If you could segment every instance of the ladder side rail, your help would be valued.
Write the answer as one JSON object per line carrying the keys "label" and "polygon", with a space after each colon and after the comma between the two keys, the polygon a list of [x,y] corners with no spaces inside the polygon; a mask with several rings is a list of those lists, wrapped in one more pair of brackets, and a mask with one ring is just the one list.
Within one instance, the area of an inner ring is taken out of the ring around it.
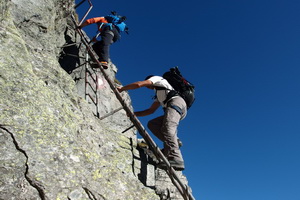
{"label": "ladder side rail", "polygon": [[[93,88],[93,84],[92,86],[90,82],[87,82],[87,86],[90,86],[90,88],[95,94],[96,96],[97,90]],[[97,87],[96,85],[95,87]]]}
{"label": "ladder side rail", "polygon": [[94,104],[96,105],[96,102],[92,96],[87,92],[88,88],[89,85],[91,89],[95,92],[90,84],[87,79],[87,75],[85,75],[85,100],[87,96],[91,99]]}
{"label": "ladder side rail", "polygon": [[82,0],[82,1],[75,5],[74,7],[75,9],[80,6],[80,5],[86,1],[87,0]]}
{"label": "ladder side rail", "polygon": [[[184,199],[185,200],[195,200],[191,193],[189,192],[188,185],[185,185],[180,182],[181,181],[176,181],[176,177],[175,176],[173,177],[171,173],[173,172],[168,171],[172,168],[167,168],[169,169],[165,171],[168,173],[168,174],[172,182],[175,186],[175,187],[179,188],[179,187],[183,190],[179,190],[179,191]],[[174,175],[178,175],[174,172],[173,171]]]}
{"label": "ladder side rail", "polygon": [[97,116],[99,119],[100,115],[98,105],[99,100],[98,95],[98,88],[99,90],[98,85],[98,77],[96,74],[96,81],[95,79],[96,83],[95,81],[96,90],[95,94],[96,100],[96,104]]}
{"label": "ladder side rail", "polygon": [[[96,115],[99,119],[100,115],[98,105],[98,93],[97,95],[98,90],[98,86],[97,85],[98,81],[98,77],[96,74],[96,80],[93,76],[92,72],[89,70],[88,65],[89,54],[90,53],[86,52],[85,73],[85,99],[87,99],[87,96],[91,99],[94,104],[96,108]],[[90,88],[94,93],[95,94],[95,98],[92,97],[88,92],[88,86],[90,86]],[[88,74],[93,81],[94,85],[94,88],[93,86],[90,82],[88,78]]]}
{"label": "ladder side rail", "polygon": [[88,78],[87,71],[88,70],[86,70],[88,66],[88,61],[87,63],[88,57],[88,53],[86,53],[86,58],[84,70],[85,76],[84,75],[85,83],[85,92],[84,90],[85,95],[85,99],[86,99],[87,93],[88,80],[87,76]]}
{"label": "ladder side rail", "polygon": [[[89,13],[93,7],[92,2],[91,4],[91,0],[88,0],[89,6],[90,6],[89,9],[88,9],[79,23],[78,26],[80,26],[86,18]],[[76,5],[75,4],[75,9],[80,6],[80,5],[86,1],[87,0],[84,0],[82,1]]]}
{"label": "ladder side rail", "polygon": [[[151,137],[147,132],[143,126],[138,119],[129,108],[129,107],[123,99],[119,92],[118,91],[115,87],[113,83],[110,79],[106,73],[103,68],[100,68],[104,76],[109,84],[111,88],[114,92],[117,98],[118,99],[129,116],[130,119],[138,130],[139,130],[139,132],[148,144],[154,149],[155,149],[155,154],[160,158],[168,165],[166,166],[170,166],[169,162],[157,146],[156,144]],[[185,198],[184,192],[186,187],[182,182],[175,172],[175,171],[171,166],[169,169],[170,173],[175,179],[179,184],[180,185],[175,185],[179,191],[183,196]]]}
{"label": "ladder side rail", "polygon": [[[177,188],[184,198],[186,199],[185,194],[185,188],[188,187],[184,184],[182,182],[178,176],[175,171],[170,165],[168,160],[167,159],[158,147],[151,137],[147,132],[143,126],[140,122],[135,115],[134,116],[131,110],[129,114],[131,120],[135,125],[139,132],[145,140],[153,150],[154,154],[159,158],[165,163],[167,164],[167,170],[168,174],[171,179],[173,183]],[[176,181],[176,183],[174,183],[174,178]],[[188,195],[186,196],[191,196],[189,195]]]}
{"label": "ladder side rail", "polygon": [[[83,41],[83,42],[87,48],[88,52],[90,52],[90,55],[94,61],[98,64],[99,68],[107,81],[111,88],[115,94],[115,95],[121,104],[128,115],[133,124],[134,124],[139,131],[142,136],[149,145],[154,149],[155,149],[156,153],[163,161],[168,166],[170,166],[170,164],[166,158],[158,148],[154,148],[157,147],[157,146],[153,140],[142,125],[137,118],[129,108],[129,106],[127,105],[109,77],[101,66],[100,62],[98,61],[94,51],[93,50],[90,46],[89,43],[84,40]],[[173,176],[175,179],[179,184],[175,185],[184,198],[186,198],[184,194],[185,188],[188,187],[184,184],[182,182],[175,172],[175,170],[171,167],[169,167],[170,174],[169,172],[168,174],[169,176]],[[82,38],[84,36],[81,30],[77,29]],[[193,200],[194,199],[190,193],[188,195],[191,200]]]}
{"label": "ladder side rail", "polygon": [[[157,146],[153,140],[150,136],[146,131],[142,125],[137,118],[129,108],[129,107],[124,101],[120,94],[117,90],[108,76],[102,67],[100,67],[101,72],[102,72],[105,78],[109,84],[111,88],[115,94],[117,98],[120,102],[124,108],[124,110],[128,113],[129,117],[133,123],[137,128],[142,136],[145,140],[146,142],[150,143],[150,145],[152,148]],[[179,178],[176,174],[173,168],[171,168],[171,172],[175,178],[178,183],[179,183],[181,187],[177,187],[177,188],[182,194],[181,190],[182,192],[185,188],[184,184],[181,182]],[[156,151],[161,159],[169,166],[170,165],[168,161],[159,149],[156,149]],[[89,52],[90,50],[92,58],[97,62],[99,66],[102,66],[101,65],[94,54],[93,51],[91,51],[91,47],[87,44],[86,45]]]}
{"label": "ladder side rail", "polygon": [[97,82],[97,78],[98,77],[94,78],[92,73],[87,67],[86,71],[89,76],[93,81],[96,85]]}
{"label": "ladder side rail", "polygon": [[188,197],[188,196],[185,192],[183,188],[181,187],[180,183],[176,181],[174,177],[172,176],[171,172],[167,170],[167,174],[168,174],[171,180],[171,181],[173,184],[178,190],[181,195],[184,199],[185,200],[189,200]]}
{"label": "ladder side rail", "polygon": [[93,103],[96,107],[97,103],[91,95],[87,93],[86,96],[87,96],[91,99],[89,100],[92,100]]}
{"label": "ladder side rail", "polygon": [[97,101],[95,101],[95,100],[88,92],[88,86],[90,86],[90,88],[94,91],[92,92],[96,93],[92,86],[88,80],[88,72],[89,74],[88,67],[88,53],[86,53],[85,71],[85,98],[86,100],[88,96],[91,99],[95,106],[97,106]]}

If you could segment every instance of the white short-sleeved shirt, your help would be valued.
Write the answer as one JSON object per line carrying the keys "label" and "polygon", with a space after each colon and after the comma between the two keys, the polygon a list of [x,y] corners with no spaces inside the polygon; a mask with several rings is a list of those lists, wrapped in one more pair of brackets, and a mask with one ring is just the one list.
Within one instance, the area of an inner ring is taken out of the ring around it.
{"label": "white short-sleeved shirt", "polygon": [[160,87],[167,88],[164,90],[156,90],[155,88],[156,94],[156,101],[157,101],[162,105],[160,106],[166,107],[166,104],[164,104],[165,99],[166,101],[167,95],[171,90],[174,90],[172,86],[169,84],[167,80],[160,76],[153,76],[148,79],[149,80],[154,84],[152,85],[156,87]]}

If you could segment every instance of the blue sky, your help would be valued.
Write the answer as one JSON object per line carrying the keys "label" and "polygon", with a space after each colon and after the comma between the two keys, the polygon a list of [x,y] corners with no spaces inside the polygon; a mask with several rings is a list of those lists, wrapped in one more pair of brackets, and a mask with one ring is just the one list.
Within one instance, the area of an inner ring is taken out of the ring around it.
{"label": "blue sky", "polygon": [[[112,1],[102,2],[93,0],[93,10],[87,18],[106,15],[112,10],[116,10],[119,14],[126,15],[130,33],[129,35],[123,34],[121,40],[111,46],[111,58],[118,68],[117,78],[125,85],[135,81],[142,80],[149,74],[161,75],[171,67],[178,66],[182,73],[196,88],[196,100],[187,117],[179,126],[179,136],[183,142],[182,152],[185,160],[186,169],[184,171],[193,190],[193,194],[197,200],[300,200],[300,163],[299,159],[300,149],[299,145],[300,139],[300,78],[300,55],[300,19],[299,15],[300,1],[292,0],[229,0],[145,1]],[[144,88],[129,92],[136,111],[148,108],[152,102],[153,91]],[[96,24],[83,29],[92,37],[96,33]],[[140,118],[144,126],[151,119],[162,113],[159,111],[151,116]],[[83,4],[78,10],[80,17],[86,8]]]}

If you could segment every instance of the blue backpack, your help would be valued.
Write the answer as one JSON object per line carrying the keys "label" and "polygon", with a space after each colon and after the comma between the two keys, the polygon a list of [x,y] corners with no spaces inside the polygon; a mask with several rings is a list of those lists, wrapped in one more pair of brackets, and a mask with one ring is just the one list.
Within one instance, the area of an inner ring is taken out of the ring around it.
{"label": "blue backpack", "polygon": [[105,16],[105,18],[108,22],[110,24],[106,24],[112,28],[112,26],[115,26],[119,33],[123,32],[125,31],[128,35],[128,28],[126,24],[123,22],[127,19],[126,18],[125,16],[121,16],[117,15],[118,14],[114,11],[112,11],[110,15]]}

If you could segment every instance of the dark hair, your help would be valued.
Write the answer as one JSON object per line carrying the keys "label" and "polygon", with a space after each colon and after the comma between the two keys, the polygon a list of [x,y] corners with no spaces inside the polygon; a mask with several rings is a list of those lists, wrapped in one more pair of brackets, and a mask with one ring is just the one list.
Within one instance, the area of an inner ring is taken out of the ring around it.
{"label": "dark hair", "polygon": [[149,75],[144,79],[147,80],[155,75]]}

